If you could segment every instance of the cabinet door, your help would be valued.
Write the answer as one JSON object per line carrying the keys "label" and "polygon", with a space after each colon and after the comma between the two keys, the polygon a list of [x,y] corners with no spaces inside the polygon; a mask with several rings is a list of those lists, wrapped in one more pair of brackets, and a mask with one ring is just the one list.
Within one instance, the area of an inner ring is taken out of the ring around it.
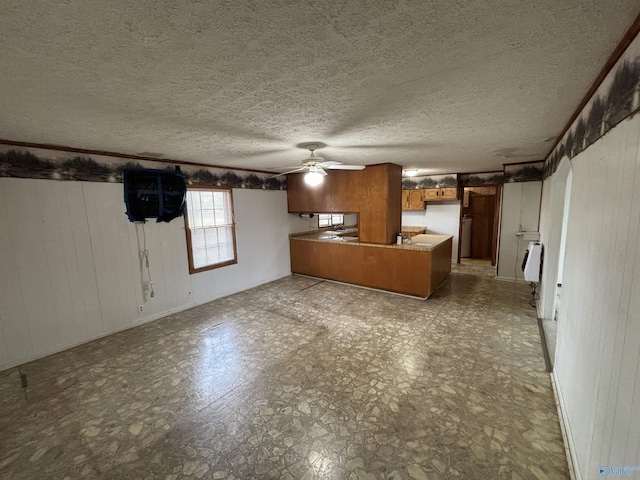
{"label": "cabinet door", "polygon": [[287,186],[288,210],[290,213],[295,212],[309,213],[313,212],[318,213],[327,211],[326,202],[329,190],[326,182],[315,187],[311,187],[304,182],[304,174],[296,174],[287,175]]}
{"label": "cabinet door", "polygon": [[433,189],[425,189],[424,192],[424,200],[427,201],[437,201],[441,200],[440,195],[441,188],[435,188]]}
{"label": "cabinet door", "polygon": [[416,190],[409,190],[410,194],[409,198],[410,208],[412,210],[419,210],[424,209],[424,203],[423,192],[420,188]]}
{"label": "cabinet door", "polygon": [[402,190],[402,210],[409,210],[410,208],[410,190]]}
{"label": "cabinet door", "polygon": [[449,188],[441,188],[440,196],[440,200],[457,200],[458,198],[458,192],[457,188],[453,187]]}

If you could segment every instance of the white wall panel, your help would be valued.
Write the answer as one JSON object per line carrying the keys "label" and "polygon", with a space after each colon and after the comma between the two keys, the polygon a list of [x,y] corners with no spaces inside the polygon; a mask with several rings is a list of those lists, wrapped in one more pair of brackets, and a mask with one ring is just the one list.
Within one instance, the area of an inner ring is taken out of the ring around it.
{"label": "white wall panel", "polygon": [[50,351],[62,348],[62,341],[56,315],[50,277],[51,271],[47,261],[47,256],[43,239],[43,226],[46,221],[39,207],[38,196],[45,196],[50,192],[31,183],[21,188],[14,184],[5,189],[4,206],[6,214],[17,266],[17,281],[20,286],[30,334],[32,349],[39,351]]}
{"label": "white wall panel", "polygon": [[402,226],[424,226],[428,229],[428,233],[444,234],[453,236],[452,255],[452,263],[457,262],[459,234],[460,212],[460,205],[459,201],[449,201],[445,202],[428,202],[425,211],[402,211]]}
{"label": "white wall panel", "polygon": [[[291,231],[289,226],[290,216],[287,212],[286,196],[267,196],[258,190],[246,190],[238,189],[233,191],[236,219],[238,255],[242,257],[244,261],[254,267],[243,269],[239,274],[243,277],[242,282],[247,285],[253,285],[261,282],[266,272],[271,272],[274,278],[283,276],[290,272],[290,261],[288,235]],[[286,237],[286,243],[281,240]]]}
{"label": "white wall panel", "polygon": [[148,280],[146,269],[140,258],[143,247],[142,226],[130,223],[126,218],[121,184],[36,180],[0,178],[0,336],[0,370],[202,303],[258,285],[290,274],[288,233],[307,230],[309,221],[287,213],[286,191],[233,190],[237,226],[238,264],[192,275],[188,271],[184,223],[180,218],[168,223],[149,222],[144,225],[155,297],[146,296],[144,287]]}
{"label": "white wall panel", "polygon": [[96,338],[106,331],[103,320],[103,315],[99,296],[92,242],[89,230],[89,221],[85,201],[84,184],[79,182],[64,182],[57,188],[66,194],[70,216],[72,243],[66,244],[66,248],[71,250],[75,258],[75,268],[70,279],[71,289],[76,296],[80,292],[81,300],[80,315],[78,319],[79,327],[84,338]]}
{"label": "white wall panel", "polygon": [[82,340],[81,332],[76,324],[75,312],[69,278],[69,268],[66,256],[64,230],[68,225],[68,207],[65,200],[58,204],[59,198],[56,194],[58,186],[56,182],[46,182],[39,187],[36,199],[36,205],[41,217],[41,229],[43,248],[46,259],[46,265],[48,273],[47,277],[52,293],[52,303],[50,307],[58,320],[58,327],[61,339],[66,338],[75,343]]}
{"label": "white wall panel", "polygon": [[519,229],[529,232],[538,232],[538,226],[542,185],[541,181],[531,182],[509,183],[504,184],[501,205],[501,219],[497,270],[499,278],[509,280],[524,280],[521,265],[529,242],[539,240],[538,236],[515,236]]}
{"label": "white wall panel", "polygon": [[[637,465],[639,461],[640,415],[640,289],[640,249],[637,244],[640,233],[640,164],[638,153],[640,142],[640,119],[636,117],[625,121],[572,160],[573,174],[562,291],[559,313],[554,375],[565,420],[569,443],[576,466],[578,478],[596,478],[600,465]],[[551,229],[560,227],[549,220],[550,208],[544,207],[541,223],[545,237]]]}
{"label": "white wall panel", "polygon": [[85,319],[86,311],[79,271],[73,229],[73,220],[71,212],[69,194],[74,193],[77,200],[82,200],[81,188],[69,189],[60,184],[52,182],[53,194],[53,202],[49,202],[55,210],[58,243],[57,248],[60,260],[64,265],[57,274],[62,276],[56,288],[61,289],[67,311],[65,319],[61,319],[61,332],[64,338],[70,339],[73,343],[77,343],[88,337],[89,333]]}
{"label": "white wall panel", "polygon": [[123,185],[112,185],[105,183],[84,184],[90,234],[92,242],[98,286],[105,330],[109,332],[118,330],[125,327],[129,319],[137,318],[137,306],[135,300],[135,296],[132,265],[135,261],[128,246],[128,242],[123,237],[123,228],[126,231],[128,221],[123,211],[123,200],[113,194],[115,189],[121,189]]}
{"label": "white wall panel", "polygon": [[0,365],[7,364],[9,363],[9,358],[6,344],[7,336],[6,330],[4,326],[5,320],[4,321],[1,312],[0,314]]}
{"label": "white wall panel", "polygon": [[[544,254],[543,271],[539,291],[538,312],[538,316],[542,318],[549,319],[553,318],[553,313],[545,312],[545,306],[549,301],[547,297],[555,294],[555,289],[551,288],[551,284],[557,281],[557,261],[555,267],[552,265],[553,261],[546,261],[550,254],[554,260],[556,255],[549,251],[551,245],[555,243],[553,239],[554,234],[559,236],[558,231],[561,230],[561,223],[557,216],[557,205],[554,200],[552,180],[544,181],[541,196],[541,211],[547,214],[541,214],[539,227],[540,235],[540,240],[544,247]],[[556,270],[555,275],[552,270]]]}
{"label": "white wall panel", "polygon": [[566,156],[560,164],[554,176],[544,183],[542,192],[541,209],[545,214],[540,216],[540,240],[543,245],[544,253],[543,271],[540,284],[538,286],[539,297],[538,306],[538,316],[545,319],[553,319],[555,312],[554,308],[557,291],[556,287],[559,282],[560,268],[560,261],[563,256],[562,243],[563,220],[565,215],[565,207],[568,213],[569,204],[565,205],[567,197],[567,182],[571,169],[571,162]]}
{"label": "white wall panel", "polygon": [[418,210],[414,211],[402,211],[402,226],[416,226],[427,227],[426,210]]}
{"label": "white wall panel", "polygon": [[1,332],[3,336],[2,342],[4,346],[4,356],[0,360],[6,363],[2,365],[7,365],[14,359],[24,358],[24,353],[33,351],[30,332],[22,290],[20,285],[17,259],[13,241],[11,236],[9,218],[6,207],[9,202],[9,192],[6,183],[0,181],[0,199],[3,203],[0,207],[0,310]]}

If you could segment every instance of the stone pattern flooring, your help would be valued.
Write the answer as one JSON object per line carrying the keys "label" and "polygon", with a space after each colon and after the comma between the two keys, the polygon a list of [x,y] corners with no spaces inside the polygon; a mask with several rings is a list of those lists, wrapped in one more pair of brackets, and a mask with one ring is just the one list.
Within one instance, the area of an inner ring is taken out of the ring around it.
{"label": "stone pattern flooring", "polygon": [[29,379],[29,388],[21,389],[18,368],[0,372],[0,478],[23,479],[103,478],[112,479],[276,479],[565,479],[568,472],[550,381],[544,364],[534,309],[528,306],[529,287],[494,280],[490,266],[459,265],[439,290],[426,301],[295,276],[243,292],[22,366]]}

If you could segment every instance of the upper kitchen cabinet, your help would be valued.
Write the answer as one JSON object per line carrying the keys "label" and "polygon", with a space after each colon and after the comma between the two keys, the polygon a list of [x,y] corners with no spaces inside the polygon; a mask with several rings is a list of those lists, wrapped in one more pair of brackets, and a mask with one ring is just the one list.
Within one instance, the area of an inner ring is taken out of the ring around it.
{"label": "upper kitchen cabinet", "polygon": [[293,213],[341,213],[346,212],[359,214],[359,236],[361,242],[383,244],[393,243],[401,225],[401,204],[402,200],[401,181],[401,166],[388,163],[368,166],[363,170],[356,171],[344,170],[329,170],[322,184],[316,187],[312,187],[304,183],[304,173],[287,175],[288,212]]}
{"label": "upper kitchen cabinet", "polygon": [[431,188],[427,189],[424,189],[424,197],[425,201],[437,201],[441,199],[440,196],[440,188]]}
{"label": "upper kitchen cabinet", "polygon": [[[459,199],[458,192],[458,183],[457,174],[449,174],[447,175],[439,175],[412,177],[403,179],[403,189],[406,191],[412,191],[415,189],[421,189],[422,195],[422,202],[447,201]],[[423,202],[420,209],[424,209],[425,206]],[[407,210],[416,208],[402,208]]]}
{"label": "upper kitchen cabinet", "polygon": [[458,192],[458,188],[456,187],[450,187],[446,188],[441,188],[441,200],[458,200],[459,198]]}
{"label": "upper kitchen cabinet", "polygon": [[410,191],[408,190],[402,190],[402,210],[409,210],[410,204]]}
{"label": "upper kitchen cabinet", "polygon": [[402,210],[425,210],[424,200],[424,191],[421,189],[416,189],[412,190],[402,190]]}
{"label": "upper kitchen cabinet", "polygon": [[290,213],[296,212],[297,213],[326,212],[326,198],[331,189],[329,182],[325,182],[322,184],[312,188],[304,183],[302,174],[287,175],[287,187],[288,209]]}
{"label": "upper kitchen cabinet", "polygon": [[424,189],[424,201],[429,202],[435,201],[439,201],[458,200],[458,189],[454,187],[448,187],[444,188],[440,188]]}
{"label": "upper kitchen cabinet", "polygon": [[332,213],[357,212],[358,193],[355,189],[356,183],[350,171],[335,170],[329,171],[322,184],[312,187],[304,183],[304,173],[287,175],[288,212],[293,213]]}

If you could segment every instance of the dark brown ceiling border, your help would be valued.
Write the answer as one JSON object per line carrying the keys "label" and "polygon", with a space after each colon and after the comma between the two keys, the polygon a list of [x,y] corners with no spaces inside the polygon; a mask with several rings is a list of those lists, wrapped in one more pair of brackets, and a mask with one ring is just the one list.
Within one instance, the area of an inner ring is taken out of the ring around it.
{"label": "dark brown ceiling border", "polygon": [[545,156],[545,159],[539,160],[522,161],[520,162],[503,163],[503,167],[505,166],[520,165],[544,162],[546,158]]}
{"label": "dark brown ceiling border", "polygon": [[481,171],[465,172],[461,172],[457,174],[459,175],[471,175],[476,174],[495,173],[504,173],[504,169],[500,169],[502,170],[491,170]]}
{"label": "dark brown ceiling border", "polygon": [[269,174],[274,176],[276,173],[268,171],[256,170],[238,167],[229,166],[211,165],[202,163],[178,160],[166,158],[161,158],[107,151],[77,148],[52,144],[46,144],[16,141],[4,139],[0,139],[0,145],[7,145],[31,148],[38,148],[55,150],[73,153],[80,153],[88,155],[99,155],[120,158],[149,161],[171,164],[185,165],[201,167],[243,171]]}
{"label": "dark brown ceiling border", "polygon": [[640,15],[638,15],[631,26],[620,41],[613,51],[605,64],[569,120],[562,132],[558,137],[550,150],[545,157],[546,160],[563,138],[566,133],[571,127],[595,92],[616,63],[635,38],[640,32]]}

